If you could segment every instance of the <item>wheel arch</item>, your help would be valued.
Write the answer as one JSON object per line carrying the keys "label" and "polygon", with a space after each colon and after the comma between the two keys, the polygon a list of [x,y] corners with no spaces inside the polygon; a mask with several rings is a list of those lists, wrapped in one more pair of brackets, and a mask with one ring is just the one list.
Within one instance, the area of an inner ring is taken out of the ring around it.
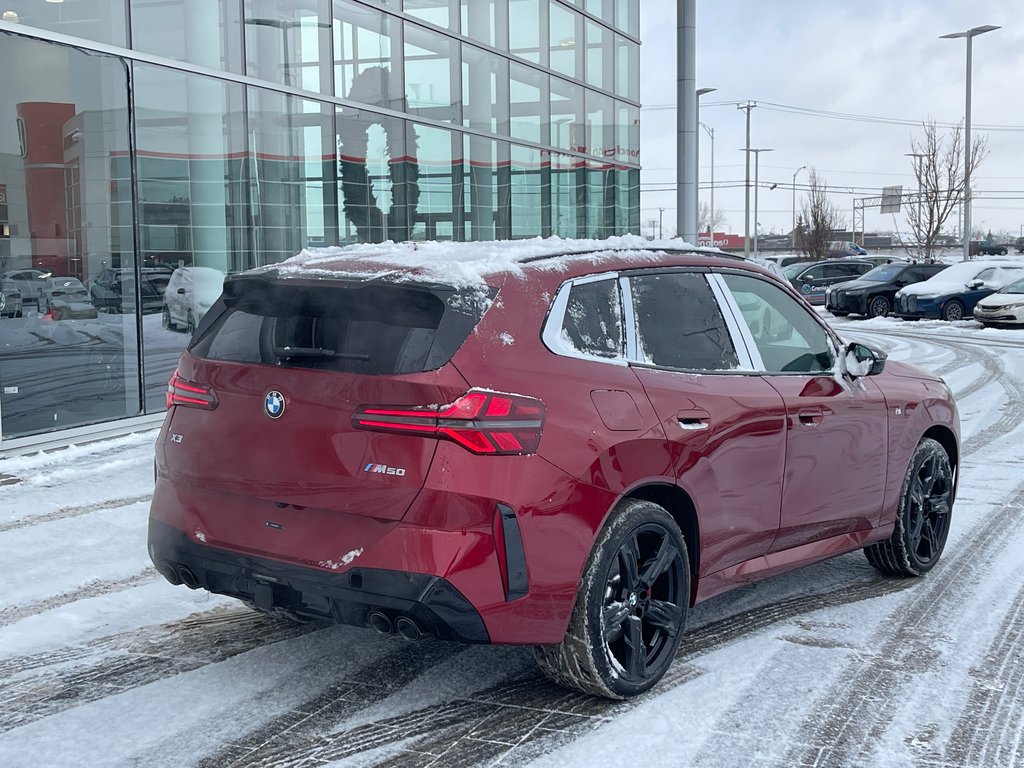
{"label": "wheel arch", "polygon": [[633,488],[621,498],[626,499],[634,499],[652,502],[664,508],[672,517],[680,528],[687,546],[691,580],[691,588],[690,603],[692,607],[696,595],[700,569],[700,532],[696,506],[688,493],[676,485],[657,483]]}
{"label": "wheel arch", "polygon": [[957,470],[959,462],[959,448],[956,437],[951,429],[944,425],[932,425],[921,437],[935,439],[944,449],[949,457],[950,463],[953,469],[955,478],[959,476]]}

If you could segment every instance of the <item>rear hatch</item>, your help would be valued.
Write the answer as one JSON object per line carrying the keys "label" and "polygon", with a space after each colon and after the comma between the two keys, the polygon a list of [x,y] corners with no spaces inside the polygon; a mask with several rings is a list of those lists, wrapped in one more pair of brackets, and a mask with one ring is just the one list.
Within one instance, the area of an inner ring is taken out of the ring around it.
{"label": "rear hatch", "polygon": [[298,506],[399,520],[422,487],[438,443],[429,429],[414,426],[399,433],[361,429],[353,425],[353,415],[375,406],[394,412],[431,415],[467,393],[467,382],[449,361],[490,305],[493,290],[355,279],[290,278],[264,273],[226,279],[223,298],[211,309],[182,359],[168,396],[171,408],[163,448],[166,475],[185,493],[194,488]]}

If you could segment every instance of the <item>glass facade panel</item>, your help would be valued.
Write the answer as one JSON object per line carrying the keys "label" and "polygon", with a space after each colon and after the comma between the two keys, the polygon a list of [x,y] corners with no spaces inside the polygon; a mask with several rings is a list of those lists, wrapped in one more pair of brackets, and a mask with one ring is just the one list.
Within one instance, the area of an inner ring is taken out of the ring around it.
{"label": "glass facade panel", "polygon": [[352,2],[335,0],[333,29],[335,80],[335,95],[370,105],[379,105],[402,111],[404,104],[404,91],[401,66],[400,23],[391,16]]}
{"label": "glass facade panel", "polygon": [[588,13],[610,24],[614,24],[614,17],[613,0],[586,0],[585,7]]}
{"label": "glass facade panel", "polygon": [[509,49],[512,54],[530,62],[543,65],[547,65],[547,45],[542,45],[542,40],[546,41],[547,2],[540,0],[509,0],[509,18],[515,22],[509,24]]}
{"label": "glass facade panel", "polygon": [[337,115],[336,127],[338,192],[341,208],[338,228],[340,243],[398,241],[411,239],[413,218],[423,202],[415,142],[410,142],[410,123],[365,110],[340,109]]}
{"label": "glass facade panel", "polygon": [[507,210],[507,201],[509,193],[508,174],[508,162],[502,162],[498,155],[499,146],[507,153],[507,144],[476,136],[465,136],[464,141],[464,183],[462,193],[463,210],[462,241],[492,240],[502,236],[507,237],[506,226],[507,216],[499,223],[499,216],[503,210]]}
{"label": "glass facade panel", "polygon": [[512,144],[511,151],[511,179],[510,202],[511,210],[510,237],[517,239],[533,237],[550,233],[550,206],[545,203],[550,201],[550,189],[549,185],[550,169],[543,164],[541,150]]}
{"label": "glass facade panel", "polygon": [[635,38],[639,37],[640,29],[640,0],[614,0],[615,4],[615,26]]}
{"label": "glass facade panel", "polygon": [[416,124],[412,126],[415,137],[414,157],[417,166],[418,184],[418,206],[414,215],[411,240],[454,240],[455,232],[453,213],[455,209],[454,198],[457,187],[461,198],[462,180],[462,144],[451,131],[431,126]]}
{"label": "glass facade panel", "polygon": [[4,21],[18,23],[92,41],[122,46],[127,44],[127,27],[125,9],[125,0],[80,0],[76,2],[55,2],[39,0],[6,0],[2,7]]}
{"label": "glass facade panel", "polygon": [[619,162],[639,163],[640,153],[640,111],[639,107],[621,102],[616,102],[616,149],[615,158]]}
{"label": "glass facade panel", "polygon": [[581,86],[552,77],[550,82],[551,92],[551,102],[550,143],[557,148],[581,152],[587,151],[587,141],[584,118],[584,90]]}
{"label": "glass facade panel", "polygon": [[639,101],[639,45],[621,36],[616,36],[615,57],[615,92],[622,97],[635,101]]}
{"label": "glass facade panel", "polygon": [[306,90],[330,92],[331,71],[329,54],[331,41],[328,0],[245,0],[243,21],[246,50],[246,74],[256,78]]}
{"label": "glass facade panel", "polygon": [[438,120],[456,122],[460,119],[454,97],[461,92],[459,85],[458,42],[417,25],[407,24],[405,28],[405,75],[407,104],[409,112]]}
{"label": "glass facade panel", "polygon": [[[452,6],[457,6],[459,0],[404,0],[404,9],[407,14],[414,17],[441,27],[457,32],[452,24],[458,20],[458,11]],[[482,0],[475,0],[475,2],[482,2]]]}
{"label": "glass facade panel", "polygon": [[510,132],[512,137],[538,143],[546,143],[547,136],[542,131],[542,127],[547,128],[550,119],[549,110],[549,76],[535,69],[513,62],[510,66]]}
{"label": "glass facade panel", "polygon": [[95,290],[94,279],[109,268],[134,277],[129,149],[128,72],[122,59],[0,33],[0,70],[5,73],[4,97],[0,100],[0,124],[13,127],[0,133],[0,177],[3,194],[0,260],[4,305],[0,315],[0,409],[2,437],[14,437],[137,415],[141,412],[137,353],[136,296],[127,294],[106,304]]}
{"label": "glass facade panel", "polygon": [[617,175],[614,167],[611,163],[589,162],[587,173],[587,212],[586,237],[602,239],[615,234],[615,210],[617,199]]}
{"label": "glass facade panel", "polygon": [[132,47],[140,51],[188,62],[204,67],[242,73],[242,60],[239,3],[235,0],[131,0]]}
{"label": "glass facade panel", "polygon": [[568,238],[584,237],[586,233],[587,219],[587,170],[585,161],[576,157],[554,153],[551,157],[551,223],[553,235]]}
{"label": "glass facade panel", "polygon": [[461,28],[465,37],[507,51],[509,42],[508,19],[508,0],[461,0]]}
{"label": "glass facade panel", "polygon": [[586,141],[588,154],[609,161],[615,157],[616,151],[616,132],[614,106],[614,100],[610,97],[599,93],[588,91],[586,95],[586,120],[587,132]]}
{"label": "glass facade panel", "polygon": [[477,130],[505,135],[509,134],[509,63],[507,59],[496,57],[487,51],[463,44],[462,49],[462,79],[463,125]]}
{"label": "glass facade panel", "polygon": [[586,25],[586,82],[593,87],[612,90],[614,74],[614,50],[612,42],[613,36],[611,30],[587,20]]}
{"label": "glass facade panel", "polygon": [[550,0],[549,57],[549,65],[551,69],[571,78],[582,77],[582,66],[579,60],[579,53],[582,49],[582,16],[564,6],[556,0]]}
{"label": "glass facade panel", "polygon": [[[251,254],[259,240],[249,200],[260,181],[246,151],[247,143],[242,86],[139,63],[135,67],[135,92],[140,262],[144,270],[179,281],[178,269],[208,268],[222,274],[254,266]],[[176,304],[160,301],[150,308],[143,302],[145,354],[143,369],[146,410],[157,411],[164,407],[164,390],[189,335],[183,333],[199,323],[210,302],[195,303],[195,295],[174,294]],[[144,298],[148,290],[143,279],[141,293]]]}

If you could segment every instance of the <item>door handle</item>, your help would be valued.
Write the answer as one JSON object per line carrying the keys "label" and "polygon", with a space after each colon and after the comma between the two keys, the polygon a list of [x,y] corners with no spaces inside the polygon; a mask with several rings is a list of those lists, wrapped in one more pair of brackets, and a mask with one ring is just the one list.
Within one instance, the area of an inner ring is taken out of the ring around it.
{"label": "door handle", "polygon": [[824,412],[822,408],[806,408],[799,410],[798,415],[799,423],[803,426],[813,427],[818,425],[822,420]]}
{"label": "door handle", "polygon": [[684,430],[690,431],[701,430],[707,430],[710,426],[710,414],[704,410],[698,409],[686,409],[677,412],[677,420],[680,427]]}

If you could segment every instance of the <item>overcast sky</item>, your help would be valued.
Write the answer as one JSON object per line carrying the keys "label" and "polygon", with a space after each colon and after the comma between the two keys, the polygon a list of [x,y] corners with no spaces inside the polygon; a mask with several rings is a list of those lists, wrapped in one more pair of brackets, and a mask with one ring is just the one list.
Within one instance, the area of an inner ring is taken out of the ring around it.
{"label": "overcast sky", "polygon": [[[801,165],[813,166],[836,192],[833,199],[849,227],[854,199],[879,194],[882,186],[903,184],[905,191],[917,191],[909,153],[911,135],[921,135],[923,119],[954,123],[964,119],[966,41],[938,39],[942,35],[990,23],[1004,28],[973,38],[972,132],[988,137],[990,154],[972,178],[976,198],[972,207],[974,227],[1018,236],[1024,225],[1024,4],[1019,0],[697,0],[697,86],[718,88],[701,99],[700,120],[715,131],[715,207],[724,209],[728,232],[744,232],[744,113],[735,106],[750,100],[760,104],[751,112],[751,146],[774,150],[760,155],[758,218],[764,232],[786,233],[791,229],[793,174]],[[645,229],[664,207],[665,235],[675,221],[676,69],[676,0],[643,0],[641,7],[642,188],[641,219]],[[708,202],[711,146],[707,132],[700,130],[700,201]],[[867,231],[907,229],[903,216],[881,215],[877,209],[866,212]],[[864,120],[834,119],[790,111],[790,107],[863,116]],[[806,189],[807,171],[800,171],[796,181],[797,212]]]}

